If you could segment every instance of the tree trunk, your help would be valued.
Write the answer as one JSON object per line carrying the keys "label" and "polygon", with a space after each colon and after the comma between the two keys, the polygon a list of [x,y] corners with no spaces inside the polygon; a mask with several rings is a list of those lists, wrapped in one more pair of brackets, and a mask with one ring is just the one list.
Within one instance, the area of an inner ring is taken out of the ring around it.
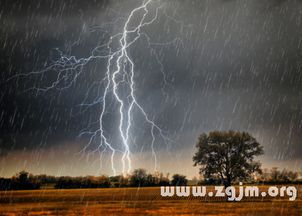
{"label": "tree trunk", "polygon": [[[224,180],[224,185],[225,189],[230,186],[231,186],[231,178],[228,174],[227,177],[225,181]],[[228,198],[232,197],[228,195],[227,197],[226,195],[226,201],[228,201]]]}

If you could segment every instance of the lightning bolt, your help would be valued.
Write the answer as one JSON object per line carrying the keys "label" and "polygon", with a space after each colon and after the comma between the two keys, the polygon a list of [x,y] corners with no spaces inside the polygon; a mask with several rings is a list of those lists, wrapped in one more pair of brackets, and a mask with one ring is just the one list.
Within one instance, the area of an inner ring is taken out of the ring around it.
{"label": "lightning bolt", "polygon": [[[107,59],[105,77],[100,81],[94,82],[91,86],[91,88],[96,85],[100,87],[104,85],[103,93],[97,96],[93,102],[80,104],[88,107],[99,104],[101,110],[98,120],[92,123],[98,125],[97,129],[93,131],[89,130],[84,130],[79,134],[79,138],[85,135],[89,135],[89,140],[81,152],[84,153],[92,143],[97,142],[98,146],[92,153],[98,152],[100,156],[100,161],[102,161],[103,154],[107,150],[111,152],[111,168],[114,175],[117,175],[116,160],[116,152],[122,152],[121,160],[122,173],[126,174],[130,172],[132,168],[131,155],[131,146],[130,139],[132,135],[131,130],[133,122],[133,113],[135,108],[141,113],[145,121],[151,126],[150,134],[152,138],[150,145],[154,162],[154,169],[157,170],[157,158],[155,149],[156,133],[166,142],[171,140],[165,136],[163,131],[147,113],[137,99],[135,94],[136,84],[134,79],[135,75],[135,65],[128,51],[136,41],[142,37],[146,38],[150,48],[153,45],[159,46],[173,44],[178,42],[177,38],[172,41],[161,43],[151,43],[149,36],[142,32],[142,28],[152,24],[158,18],[158,14],[161,6],[157,7],[152,13],[149,8],[153,0],[144,0],[141,5],[133,9],[127,17],[121,32],[111,36],[108,42],[104,44],[96,46],[92,51],[90,57],[77,59],[75,56],[64,55],[59,49],[60,59],[40,71],[34,71],[29,73],[15,75],[18,77],[27,77],[37,75],[43,76],[46,73],[53,71],[57,72],[56,78],[51,85],[44,87],[31,87],[25,91],[33,90],[44,93],[51,89],[55,89],[60,91],[68,88],[75,84],[75,83],[84,72],[83,68],[92,60]],[[118,125],[118,133],[121,138],[122,151],[116,149],[112,143],[104,127],[104,118],[109,109],[108,98],[111,94],[118,105],[119,118]],[[155,54],[156,59],[160,66],[160,70],[163,75],[164,84],[167,84],[166,76],[164,72],[163,65],[160,61],[158,55]],[[138,24],[134,27],[129,24],[138,18]],[[116,49],[113,45],[116,39],[118,44]],[[128,91],[127,96],[123,93]]]}

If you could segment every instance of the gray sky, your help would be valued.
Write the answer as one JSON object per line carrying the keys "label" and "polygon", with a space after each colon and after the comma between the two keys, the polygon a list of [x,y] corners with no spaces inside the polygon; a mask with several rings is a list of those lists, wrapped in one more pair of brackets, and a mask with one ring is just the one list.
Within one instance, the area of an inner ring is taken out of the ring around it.
{"label": "gray sky", "polygon": [[[157,18],[152,24],[142,28],[143,36],[127,50],[135,66],[135,94],[139,102],[151,118],[171,141],[164,142],[159,133],[155,133],[156,140],[154,146],[157,156],[159,171],[172,173],[179,172],[189,176],[198,175],[198,170],[192,167],[192,158],[199,133],[215,130],[233,130],[248,131],[264,146],[265,154],[261,159],[264,167],[279,166],[301,171],[302,151],[301,139],[302,129],[302,1],[275,0],[263,1],[259,0],[155,1],[149,5],[150,17],[155,14],[156,7],[160,7]],[[1,71],[0,112],[0,160],[1,166],[0,175],[9,176],[23,168],[35,173],[44,173],[68,175],[80,175],[106,173],[111,174],[108,152],[104,154],[101,167],[98,154],[77,154],[88,142],[88,137],[77,138],[83,129],[94,130],[96,126],[92,123],[99,119],[101,103],[88,107],[78,106],[84,102],[89,104],[104,91],[104,85],[92,85],[105,77],[107,59],[94,60],[87,64],[77,82],[69,88],[61,91],[53,89],[44,93],[24,90],[33,87],[47,87],[54,81],[56,70],[41,76],[22,77],[6,80],[16,74],[40,71],[59,58],[58,49],[67,55],[79,58],[88,57],[96,46],[107,42],[111,35],[121,32],[126,19],[134,8],[139,6],[142,1],[84,1],[41,1],[35,0],[27,3],[16,1],[0,1],[0,44],[1,52],[0,67]],[[138,109],[134,109],[129,146],[132,154],[134,168],[143,167],[153,172],[154,164],[150,144],[152,140],[150,126],[144,120]],[[104,121],[105,129],[114,147],[118,148],[121,142],[117,128],[118,123],[117,104],[109,98],[109,110]],[[97,142],[88,147],[88,152],[97,148]],[[132,26],[137,24],[138,18],[134,17]],[[117,158],[118,168],[120,170],[120,162]],[[105,48],[99,52],[108,52]]]}

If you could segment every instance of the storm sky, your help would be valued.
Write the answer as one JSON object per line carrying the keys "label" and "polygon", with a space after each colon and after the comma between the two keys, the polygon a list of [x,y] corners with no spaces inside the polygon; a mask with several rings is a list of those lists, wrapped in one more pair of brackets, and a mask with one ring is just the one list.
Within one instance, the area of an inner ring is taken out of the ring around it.
{"label": "storm sky", "polygon": [[[150,14],[154,14],[158,7],[158,18],[151,24],[141,29],[144,35],[129,48],[130,56],[135,65],[135,93],[140,104],[169,139],[165,141],[156,133],[155,150],[157,154],[158,170],[171,173],[180,173],[190,176],[198,176],[198,169],[193,167],[192,159],[198,134],[215,130],[236,130],[250,132],[264,147],[265,154],[260,159],[265,167],[276,166],[301,171],[302,153],[301,133],[302,129],[302,0],[210,0],[160,1],[154,0],[150,5]],[[20,170],[25,169],[36,174],[41,173],[64,175],[112,174],[109,163],[109,154],[104,154],[101,165],[98,154],[88,154],[98,146],[93,143],[85,154],[79,154],[90,138],[77,136],[85,129],[93,130],[99,117],[101,103],[90,106],[82,106],[92,102],[104,90],[104,86],[94,84],[105,77],[107,59],[94,60],[85,66],[81,75],[73,85],[63,90],[52,89],[42,93],[30,89],[34,87],[48,87],[54,80],[55,70],[43,76],[14,77],[14,75],[42,70],[60,57],[59,53],[80,58],[88,57],[96,46],[107,42],[111,35],[121,32],[124,24],[131,11],[143,2],[139,0],[115,1],[90,1],[71,0],[67,1],[37,0],[26,2],[19,0],[0,0],[0,84],[0,176],[10,176]],[[130,149],[133,156],[133,168],[143,167],[153,172],[154,162],[150,146],[151,139],[150,127],[143,119],[140,113],[136,110],[132,121]],[[111,105],[112,112],[107,114],[104,124],[112,142],[118,146],[120,141],[119,135],[115,129],[117,125],[116,105],[113,101]]]}

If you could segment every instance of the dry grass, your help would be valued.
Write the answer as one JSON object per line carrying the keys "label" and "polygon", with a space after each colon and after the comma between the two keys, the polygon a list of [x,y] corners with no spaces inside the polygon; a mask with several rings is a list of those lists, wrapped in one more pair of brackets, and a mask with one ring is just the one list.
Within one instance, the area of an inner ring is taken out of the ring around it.
{"label": "dry grass", "polygon": [[[288,201],[288,198],[264,199],[260,198],[251,200],[244,200],[240,202],[227,202],[222,199],[209,198],[205,199],[183,198],[161,198],[159,187],[151,188],[131,188],[95,189],[57,190],[50,189],[46,190],[26,191],[18,191],[0,192],[0,215],[138,215],[177,215],[229,215],[227,216],[240,215],[254,216],[263,215],[267,216],[296,215],[302,215],[302,187],[297,185],[298,191],[298,197],[296,201]],[[266,190],[266,185],[261,189]]]}

